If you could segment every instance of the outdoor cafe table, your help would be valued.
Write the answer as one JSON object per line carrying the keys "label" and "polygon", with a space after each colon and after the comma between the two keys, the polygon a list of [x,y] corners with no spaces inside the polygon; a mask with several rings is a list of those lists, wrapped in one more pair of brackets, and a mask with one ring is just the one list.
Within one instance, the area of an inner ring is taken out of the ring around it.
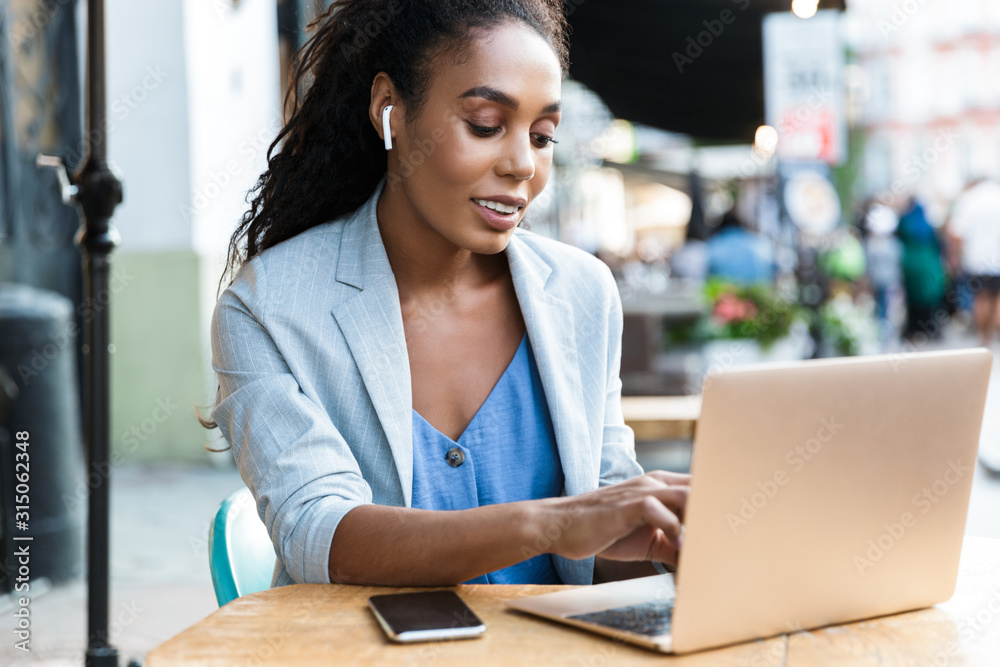
{"label": "outdoor cafe table", "polygon": [[246,667],[316,665],[472,665],[476,667],[530,664],[596,666],[655,664],[691,667],[740,667],[844,665],[855,667],[895,665],[934,666],[955,665],[993,667],[1000,664],[1000,539],[965,538],[956,593],[949,601],[931,608],[806,632],[800,632],[677,657],[669,656],[504,608],[504,600],[567,588],[562,586],[508,585],[462,585],[454,588],[489,628],[481,638],[448,642],[403,645],[389,644],[367,606],[367,598],[374,594],[411,590],[333,585],[294,585],[240,597],[147,654],[146,667],[242,665]]}
{"label": "outdoor cafe table", "polygon": [[636,441],[673,440],[693,440],[696,425],[701,409],[701,395],[694,396],[627,396],[621,398],[622,410],[625,423],[633,429]]}

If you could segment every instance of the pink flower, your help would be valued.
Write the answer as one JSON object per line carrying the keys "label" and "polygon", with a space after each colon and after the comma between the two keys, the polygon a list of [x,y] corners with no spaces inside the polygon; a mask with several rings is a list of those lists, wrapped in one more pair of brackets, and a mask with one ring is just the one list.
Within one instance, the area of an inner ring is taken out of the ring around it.
{"label": "pink flower", "polygon": [[724,324],[752,319],[757,313],[756,307],[752,302],[742,299],[731,293],[723,293],[719,298],[713,309],[712,313],[713,317],[719,320]]}

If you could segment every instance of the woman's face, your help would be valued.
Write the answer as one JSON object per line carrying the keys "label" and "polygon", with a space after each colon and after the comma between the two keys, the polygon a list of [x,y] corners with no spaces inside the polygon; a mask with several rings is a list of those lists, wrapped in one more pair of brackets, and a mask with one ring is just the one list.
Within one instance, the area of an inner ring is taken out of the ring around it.
{"label": "woman's face", "polygon": [[477,253],[492,254],[502,251],[531,202],[545,188],[553,161],[552,137],[560,119],[561,71],[557,57],[546,41],[531,28],[518,22],[509,22],[487,31],[477,30],[459,62],[453,52],[442,53],[433,61],[425,103],[416,120],[407,125],[393,109],[394,146],[390,152],[387,188],[393,197],[403,193],[419,225],[423,224],[454,245]]}

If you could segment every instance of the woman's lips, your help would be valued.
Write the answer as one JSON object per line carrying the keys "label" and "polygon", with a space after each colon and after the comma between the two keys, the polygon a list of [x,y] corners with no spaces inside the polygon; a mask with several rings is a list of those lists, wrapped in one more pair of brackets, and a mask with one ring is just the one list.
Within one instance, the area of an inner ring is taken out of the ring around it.
{"label": "woman's lips", "polygon": [[520,216],[521,208],[509,214],[504,214],[481,205],[473,200],[469,200],[487,223],[493,228],[499,231],[508,231],[513,228],[518,224]]}

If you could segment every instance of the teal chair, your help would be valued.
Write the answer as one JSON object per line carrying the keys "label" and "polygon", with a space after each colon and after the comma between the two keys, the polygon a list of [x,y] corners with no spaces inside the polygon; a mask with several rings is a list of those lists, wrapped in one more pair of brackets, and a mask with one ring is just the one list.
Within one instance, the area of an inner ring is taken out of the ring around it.
{"label": "teal chair", "polygon": [[230,494],[219,507],[209,533],[209,556],[212,580],[217,598],[220,607],[240,596],[269,588],[276,559],[268,533],[257,513],[254,499],[247,487]]}

